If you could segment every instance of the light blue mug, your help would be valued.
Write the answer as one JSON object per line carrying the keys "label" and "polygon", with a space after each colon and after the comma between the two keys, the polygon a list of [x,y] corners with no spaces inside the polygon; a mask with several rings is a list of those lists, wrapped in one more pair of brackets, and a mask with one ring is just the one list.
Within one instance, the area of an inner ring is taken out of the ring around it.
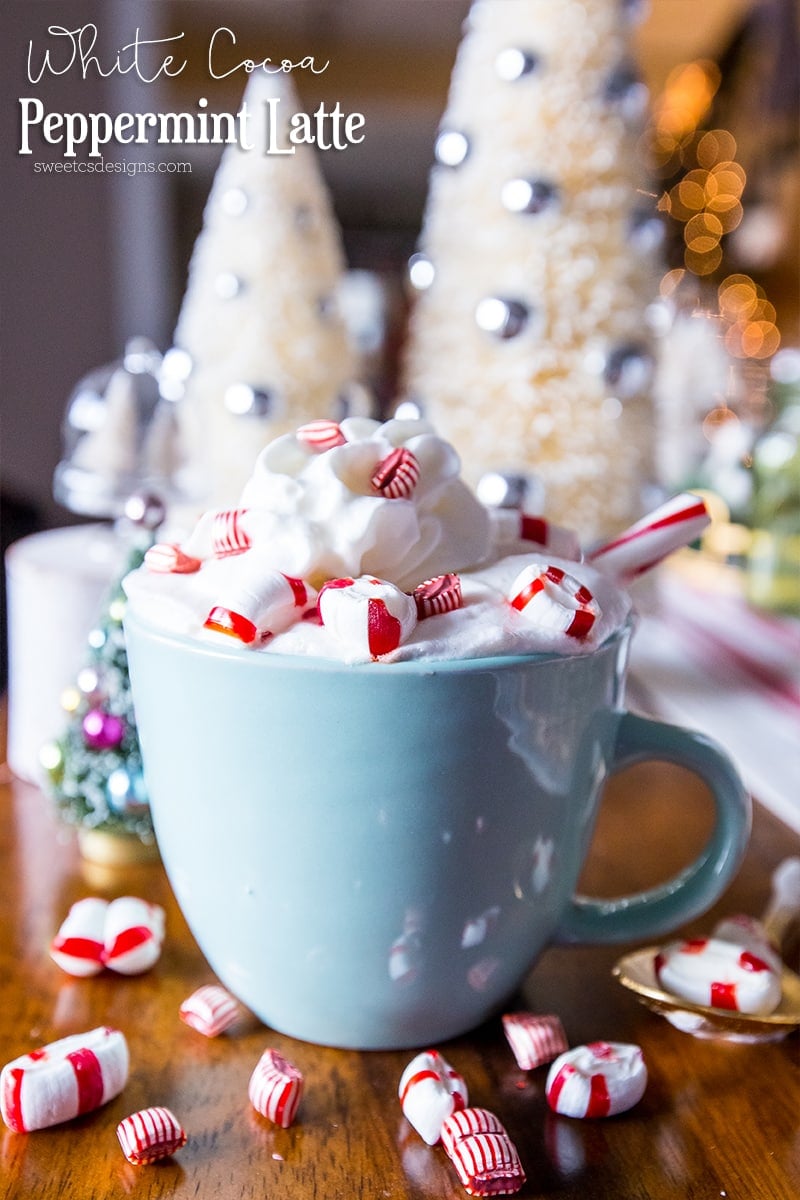
{"label": "light blue mug", "polygon": [[[622,706],[629,627],[592,653],[566,658],[543,655],[432,663],[373,663],[353,666],[217,646],[157,631],[129,612],[125,627],[134,700],[158,843],[176,898],[200,947],[220,980],[275,1030],[316,1043],[359,1049],[422,1047],[467,1031],[507,1003],[546,944],[557,942],[617,942],[661,936],[703,912],[722,893],[740,863],[749,832],[750,800],[726,755],[699,735],[627,713]],[[715,799],[716,823],[703,853],[679,875],[654,890],[608,902],[573,897],[608,774],[647,757],[686,765],[708,783]]]}

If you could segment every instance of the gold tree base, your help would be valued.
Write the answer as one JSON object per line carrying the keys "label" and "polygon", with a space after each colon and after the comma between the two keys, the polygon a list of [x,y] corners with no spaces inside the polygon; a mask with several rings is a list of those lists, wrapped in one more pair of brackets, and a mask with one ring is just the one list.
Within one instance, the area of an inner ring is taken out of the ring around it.
{"label": "gold tree base", "polygon": [[158,862],[160,858],[158,847],[155,841],[146,843],[134,835],[98,829],[90,829],[80,828],[78,832],[78,844],[82,856],[89,861],[99,865],[113,867],[123,867]]}

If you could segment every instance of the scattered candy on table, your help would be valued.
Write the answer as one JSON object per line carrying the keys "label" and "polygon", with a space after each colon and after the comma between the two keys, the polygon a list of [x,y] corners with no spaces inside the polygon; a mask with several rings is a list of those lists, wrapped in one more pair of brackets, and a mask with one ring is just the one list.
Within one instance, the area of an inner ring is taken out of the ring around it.
{"label": "scattered candy on table", "polygon": [[318,607],[321,620],[340,644],[358,655],[368,654],[375,659],[398,648],[412,633],[417,623],[417,607],[414,599],[392,584],[369,576],[362,576],[357,579],[343,578],[327,582],[320,588]]}
{"label": "scattered candy on table", "polygon": [[140,974],[150,969],[160,957],[164,936],[165,918],[163,908],[138,898],[126,896],[115,899],[109,904],[105,924],[105,962],[110,969],[124,975]]}
{"label": "scattered candy on table", "polygon": [[643,1096],[647,1082],[647,1071],[641,1050],[637,1045],[600,1041],[572,1048],[559,1056],[551,1065],[545,1085],[546,1097],[550,1108],[560,1115],[581,1118],[595,1118],[615,1115],[633,1107]]}
{"label": "scattered candy on table", "polygon": [[443,1122],[454,1112],[467,1106],[468,1092],[464,1078],[435,1050],[428,1050],[417,1055],[406,1067],[400,1079],[398,1094],[404,1116],[428,1145],[435,1145],[440,1139]]}
{"label": "scattered candy on table", "polygon": [[88,977],[98,973],[105,967],[105,926],[108,904],[106,900],[94,897],[88,897],[73,904],[50,947],[50,956],[63,970],[76,977]]}
{"label": "scattered candy on table", "polygon": [[457,1142],[450,1156],[462,1184],[469,1195],[484,1197],[488,1196],[514,1194],[522,1188],[526,1179],[516,1148],[507,1135],[487,1133],[467,1136]]}
{"label": "scattered candy on table", "polygon": [[16,1132],[27,1132],[52,1126],[92,1111],[117,1096],[128,1080],[129,1054],[126,1040],[121,1031],[107,1027],[99,1027],[86,1033],[72,1035],[31,1051],[4,1066],[0,1075],[0,1110],[7,1127]]}
{"label": "scattered candy on table", "polygon": [[774,1011],[781,999],[782,987],[781,973],[764,955],[763,948],[754,951],[738,944],[715,937],[701,938],[673,942],[662,948],[655,957],[655,972],[660,986],[672,994],[697,1004],[751,1014],[767,1014]]}
{"label": "scattered candy on table", "polygon": [[274,1049],[268,1048],[262,1055],[251,1076],[248,1088],[249,1099],[256,1111],[269,1120],[283,1128],[288,1128],[295,1118],[302,1094],[304,1081],[301,1072]]}
{"label": "scattered candy on table", "polygon": [[534,562],[525,567],[518,575],[510,587],[508,597],[511,607],[540,628],[583,640],[589,635],[600,613],[590,589],[559,567]]}
{"label": "scattered candy on table", "polygon": [[241,1014],[241,1006],[234,996],[220,985],[210,984],[199,987],[180,1005],[179,1017],[185,1024],[207,1037],[214,1038],[232,1026]]}
{"label": "scattered candy on table", "polygon": [[126,1159],[133,1165],[147,1165],[169,1156],[186,1144],[187,1136],[184,1130],[170,1109],[162,1106],[153,1106],[129,1115],[120,1122],[117,1128],[117,1136]]}
{"label": "scattered candy on table", "polygon": [[441,1127],[441,1143],[446,1153],[450,1156],[457,1141],[466,1136],[481,1133],[506,1133],[505,1127],[494,1113],[484,1107],[466,1107],[457,1110],[445,1119]]}
{"label": "scattered candy on table", "polygon": [[505,1013],[502,1018],[503,1030],[519,1067],[523,1070],[531,1070],[545,1063],[549,1062],[568,1049],[568,1042],[560,1018],[554,1014],[539,1015],[527,1012]]}
{"label": "scattered candy on table", "polygon": [[64,971],[78,978],[96,974],[105,967],[124,975],[140,974],[150,969],[160,957],[164,936],[164,910],[159,906],[135,897],[125,896],[109,902],[101,898],[88,897],[73,904],[50,947],[50,956]]}

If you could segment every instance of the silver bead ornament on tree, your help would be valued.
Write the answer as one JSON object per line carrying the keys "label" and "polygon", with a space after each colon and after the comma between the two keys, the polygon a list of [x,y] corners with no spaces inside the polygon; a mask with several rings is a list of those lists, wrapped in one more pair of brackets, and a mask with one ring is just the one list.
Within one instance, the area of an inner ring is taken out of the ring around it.
{"label": "silver bead ornament on tree", "polygon": [[479,328],[484,332],[501,340],[508,340],[517,337],[529,322],[531,310],[528,305],[518,299],[493,296],[489,296],[480,301],[475,310],[475,321]]}

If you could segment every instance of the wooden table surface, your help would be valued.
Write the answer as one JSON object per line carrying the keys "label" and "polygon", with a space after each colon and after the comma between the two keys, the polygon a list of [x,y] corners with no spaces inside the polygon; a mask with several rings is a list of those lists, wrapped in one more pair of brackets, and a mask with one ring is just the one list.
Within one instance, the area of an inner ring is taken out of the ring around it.
{"label": "wooden table surface", "polygon": [[[198,986],[213,978],[181,918],[160,865],[105,871],[87,864],[39,791],[6,775],[0,789],[0,1063],[42,1044],[107,1023],[124,1031],[131,1049],[131,1076],[122,1094],[103,1108],[60,1127],[21,1135],[0,1127],[0,1195],[10,1200],[114,1200],[119,1197],[234,1198],[417,1200],[465,1196],[441,1148],[426,1146],[404,1121],[396,1099],[398,1078],[412,1053],[346,1052],[293,1041],[249,1020],[235,1033],[208,1040],[185,1026],[176,1017],[180,1002]],[[493,1109],[506,1125],[520,1153],[529,1180],[520,1196],[565,1200],[712,1200],[790,1200],[800,1195],[800,1039],[796,1033],[776,1044],[744,1045],[694,1039],[643,1007],[610,976],[611,967],[624,948],[550,949],[533,970],[516,1005],[561,1015],[571,1044],[598,1039],[638,1042],[650,1070],[645,1098],[629,1113],[605,1120],[581,1121],[554,1117],[543,1099],[546,1066],[525,1074],[517,1068],[497,1020],[440,1048],[468,1082],[471,1102]],[[708,826],[708,799],[702,787],[677,768],[650,764],[621,775],[610,787],[584,887],[609,894],[656,881],[688,857]],[[46,948],[72,902],[84,896],[138,894],[166,906],[167,936],[161,960],[149,973],[134,979],[106,974],[82,981],[65,975],[50,959]],[[764,911],[772,872],[784,857],[800,853],[800,840],[758,807],[751,843],[740,874],[716,909],[691,929],[698,933],[724,913]],[[306,1090],[296,1122],[288,1131],[274,1127],[250,1109],[246,1087],[254,1065],[267,1045],[278,1048],[304,1072]],[[170,1106],[188,1131],[188,1143],[173,1159],[138,1169],[124,1160],[114,1131],[121,1118],[154,1103]],[[795,937],[789,965],[800,967]]]}

